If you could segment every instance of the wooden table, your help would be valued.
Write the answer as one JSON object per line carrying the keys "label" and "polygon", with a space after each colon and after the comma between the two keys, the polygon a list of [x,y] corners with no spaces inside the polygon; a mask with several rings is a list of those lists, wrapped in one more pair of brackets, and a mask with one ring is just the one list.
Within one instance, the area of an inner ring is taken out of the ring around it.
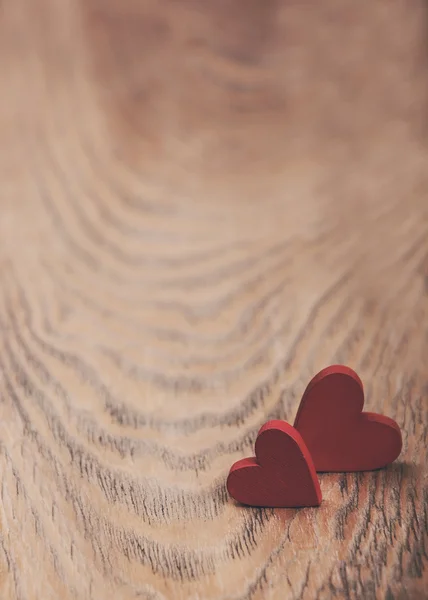
{"label": "wooden table", "polygon": [[[428,368],[428,96],[426,2],[394,0],[335,0],[299,2],[260,0],[2,0],[0,7],[0,325],[1,329],[0,372],[0,598],[7,600],[93,600],[422,599],[427,596],[428,518],[427,446]],[[257,429],[272,416],[293,422],[301,395],[312,374],[330,363],[344,363],[356,369],[365,383],[367,409],[395,417],[403,431],[403,453],[392,466],[377,472],[320,475],[323,502],[320,508],[272,510],[239,507],[226,495],[225,479],[232,462],[252,454]]]}

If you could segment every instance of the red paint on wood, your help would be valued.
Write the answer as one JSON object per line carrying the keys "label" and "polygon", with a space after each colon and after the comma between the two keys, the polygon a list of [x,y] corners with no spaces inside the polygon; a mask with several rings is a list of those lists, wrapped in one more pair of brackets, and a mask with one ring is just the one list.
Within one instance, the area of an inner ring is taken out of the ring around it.
{"label": "red paint on wood", "polygon": [[300,435],[293,427],[284,421],[274,420],[263,425],[258,434],[255,445],[256,456],[251,458],[245,458],[237,462],[231,467],[227,481],[227,488],[230,495],[240,503],[253,506],[272,507],[291,507],[318,506],[322,499],[320,487],[312,460],[307,448]]}
{"label": "red paint on wood", "polygon": [[348,367],[340,365],[333,365],[319,372],[308,385],[302,398],[294,426],[300,433],[311,455],[317,471],[361,471],[378,469],[385,466],[395,460],[401,452],[402,442],[400,428],[394,420],[382,415],[362,411],[364,403],[364,394],[362,382],[356,373]]}

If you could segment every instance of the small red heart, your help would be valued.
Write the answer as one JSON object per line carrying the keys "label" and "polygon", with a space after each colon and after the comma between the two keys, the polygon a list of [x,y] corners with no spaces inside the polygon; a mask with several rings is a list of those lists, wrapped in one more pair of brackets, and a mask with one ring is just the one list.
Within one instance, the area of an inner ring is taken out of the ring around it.
{"label": "small red heart", "polygon": [[253,506],[270,507],[291,507],[318,506],[321,502],[322,496],[312,459],[300,434],[288,423],[278,420],[273,420],[263,425],[258,434],[255,445],[256,457],[246,458],[238,461],[231,467],[227,481],[227,488],[230,495],[240,503]]}
{"label": "small red heart", "polygon": [[310,452],[317,471],[363,471],[381,468],[394,461],[401,453],[402,443],[400,428],[394,420],[382,415],[362,411],[364,403],[364,394],[362,382],[356,373],[348,367],[340,365],[334,365],[324,369],[313,378],[304,392],[295,421],[294,426],[300,433]]}

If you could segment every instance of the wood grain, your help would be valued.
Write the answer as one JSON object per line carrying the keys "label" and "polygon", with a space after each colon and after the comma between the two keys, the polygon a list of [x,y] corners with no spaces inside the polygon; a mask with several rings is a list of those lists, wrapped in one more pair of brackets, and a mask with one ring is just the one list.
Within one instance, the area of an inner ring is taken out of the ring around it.
{"label": "wood grain", "polygon": [[[0,325],[1,329],[0,370],[0,597],[9,600],[114,600],[400,599],[428,598],[427,575],[428,545],[427,419],[428,399],[428,267],[427,4],[421,0],[310,0],[299,3],[283,0],[61,0],[0,0]],[[321,508],[266,510],[238,507],[228,498],[224,483],[231,463],[252,453],[257,429],[270,417],[293,422],[300,397],[309,379],[321,368],[340,361],[358,371],[366,387],[366,409],[395,417],[403,431],[404,453],[390,468],[372,473],[320,475],[324,501]]]}

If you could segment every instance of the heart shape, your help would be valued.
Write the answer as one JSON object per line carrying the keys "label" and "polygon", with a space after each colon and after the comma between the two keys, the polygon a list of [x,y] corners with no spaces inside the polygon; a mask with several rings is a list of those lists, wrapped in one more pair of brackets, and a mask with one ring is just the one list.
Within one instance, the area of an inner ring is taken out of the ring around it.
{"label": "heart shape", "polygon": [[304,440],[311,455],[317,471],[339,472],[344,471],[361,471],[379,469],[394,461],[401,453],[402,443],[400,428],[394,420],[382,415],[362,411],[364,403],[364,394],[362,382],[356,373],[348,367],[341,365],[332,365],[319,372],[310,382],[305,391],[301,401],[294,425]]}
{"label": "heart shape", "polygon": [[231,467],[227,481],[227,488],[229,493],[234,499],[243,504],[262,507],[291,507],[318,506],[321,502],[322,496],[312,459],[300,434],[290,425],[284,421],[274,420],[263,425],[258,434],[255,445],[255,457],[241,459]]}

